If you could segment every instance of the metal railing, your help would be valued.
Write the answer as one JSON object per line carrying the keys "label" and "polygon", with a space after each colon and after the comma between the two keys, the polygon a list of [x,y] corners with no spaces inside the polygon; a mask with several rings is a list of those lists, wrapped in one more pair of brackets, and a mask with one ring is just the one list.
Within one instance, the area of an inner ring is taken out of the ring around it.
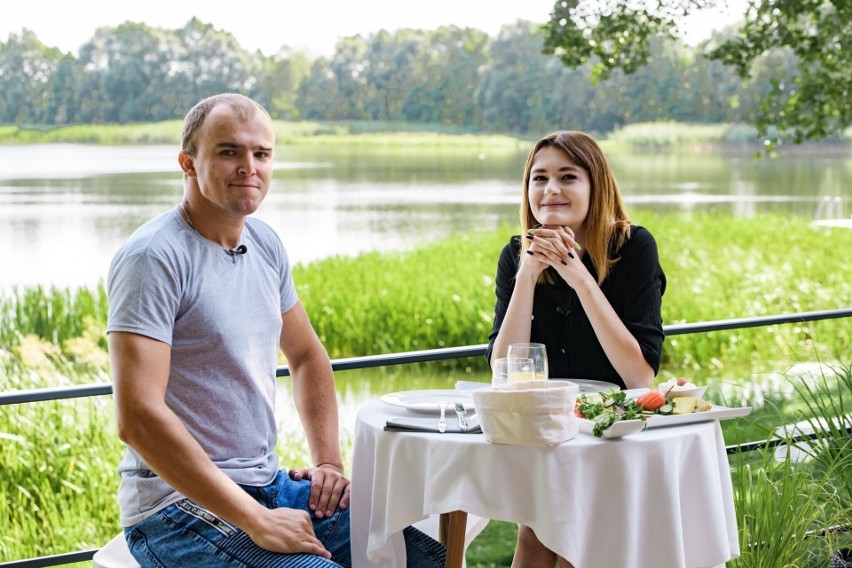
{"label": "metal railing", "polygon": [[[852,317],[852,308],[816,311],[751,318],[743,318],[663,326],[666,336],[670,336],[785,324]],[[485,355],[487,344],[476,345],[337,359],[332,360],[332,368],[336,371],[352,370],[481,356]],[[0,393],[0,406],[54,400],[108,395],[112,394],[112,385],[108,383],[25,390]],[[0,568],[40,568],[64,565],[91,560],[98,549],[91,549],[82,551],[0,563]],[[788,440],[762,440],[728,446],[726,450],[729,455],[780,445]],[[290,376],[288,366],[279,366],[276,373],[278,377]],[[789,438],[794,442],[806,441],[815,435],[811,434]]]}

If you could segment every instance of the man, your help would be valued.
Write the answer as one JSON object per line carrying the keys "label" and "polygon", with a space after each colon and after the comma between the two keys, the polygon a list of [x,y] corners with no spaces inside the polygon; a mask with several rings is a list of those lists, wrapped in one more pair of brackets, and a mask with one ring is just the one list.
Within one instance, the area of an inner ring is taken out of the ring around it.
{"label": "man", "polygon": [[[112,259],[107,285],[110,303],[108,331],[119,434],[128,447],[119,468],[121,520],[131,553],[142,566],[271,567],[349,565],[349,487],[339,450],[336,400],[331,364],[296,294],[286,251],[272,228],[250,216],[264,200],[271,181],[275,133],[270,117],[260,105],[241,95],[222,93],[199,102],[186,116],[178,161],[184,174],[185,197],[177,207],[140,227]],[[291,371],[294,395],[315,467],[285,472],[278,469],[276,420],[274,415],[275,375],[279,346]],[[409,528],[405,533],[411,552],[432,548],[428,537]]]}

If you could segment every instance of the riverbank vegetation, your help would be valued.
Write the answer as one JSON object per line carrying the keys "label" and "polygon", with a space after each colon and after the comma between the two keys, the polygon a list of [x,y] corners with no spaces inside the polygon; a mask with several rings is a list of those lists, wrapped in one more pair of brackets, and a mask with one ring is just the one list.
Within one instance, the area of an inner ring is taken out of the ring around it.
{"label": "riverbank vegetation", "polygon": [[[482,233],[448,235],[448,239],[399,253],[368,253],[355,258],[337,257],[293,268],[298,291],[318,332],[333,358],[485,343],[490,328],[494,301],[493,280],[498,254],[514,230],[509,226]],[[852,230],[821,228],[799,218],[767,215],[747,219],[711,214],[655,214],[635,210],[634,221],[649,228],[656,237],[668,283],[663,306],[665,325],[849,307],[852,303],[852,265],[836,251],[852,250]],[[0,561],[101,546],[118,531],[115,468],[122,451],[116,435],[111,399],[102,397],[0,406]],[[682,375],[713,386],[707,394],[717,403],[754,406],[751,416],[723,423],[727,444],[770,437],[775,427],[816,415],[845,417],[849,412],[851,330],[847,319],[668,337],[659,380]],[[104,330],[107,300],[102,288],[69,290],[36,287],[14,290],[0,297],[0,313],[7,324],[0,327],[0,389],[7,391],[109,381]],[[784,485],[786,479],[797,478],[776,463],[768,450],[736,465],[735,486],[742,543],[762,543],[785,506],[807,498],[809,519],[815,527],[849,514],[849,487],[837,481],[848,464],[849,447],[840,445],[841,451],[810,466],[791,464],[798,473],[809,471],[806,484]],[[432,377],[419,388],[449,388],[457,378],[488,379],[484,359],[475,358],[379,370],[379,374],[416,372]],[[468,566],[503,566],[512,549],[512,526],[494,522],[468,553]],[[339,373],[341,398],[363,401],[379,394],[384,383],[346,379],[348,373]],[[836,540],[810,539],[797,559],[824,553]],[[744,555],[738,566],[759,566],[751,549],[742,544]],[[351,456],[351,435],[345,434],[344,455]],[[282,456],[301,455],[298,450],[281,446]],[[836,448],[845,439],[837,436],[825,447]]]}
{"label": "riverbank vegetation", "polygon": [[[404,152],[426,147],[472,147],[496,151],[516,152],[529,146],[530,142],[526,137],[470,132],[457,128],[424,123],[369,121],[294,121],[274,120],[278,145],[292,147],[322,146],[326,147],[379,146],[390,152]],[[695,124],[666,121],[627,124],[609,133],[601,142],[607,151],[674,151],[741,150],[745,147],[759,151],[762,147],[757,140],[755,128],[742,123]],[[72,143],[102,145],[180,145],[181,121],[173,120],[153,123],[78,125],[46,127],[31,127],[15,125],[0,125],[0,145]],[[848,152],[852,145],[852,129],[848,129],[841,137],[824,142],[780,147],[776,151],[823,152]]]}

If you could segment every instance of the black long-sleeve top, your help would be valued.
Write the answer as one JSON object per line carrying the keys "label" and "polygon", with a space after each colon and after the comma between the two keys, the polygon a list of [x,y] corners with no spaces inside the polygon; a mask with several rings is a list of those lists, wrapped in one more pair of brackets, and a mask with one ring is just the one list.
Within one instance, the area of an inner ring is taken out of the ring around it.
{"label": "black long-sleeve top", "polygon": [[[575,291],[554,271],[555,285],[537,283],[534,294],[533,315],[530,341],[546,344],[550,378],[571,378],[607,381],[626,389],[625,381],[618,374],[605,354]],[[620,257],[601,286],[602,291],[623,323],[638,342],[644,357],[656,374],[659,370],[664,336],[661,313],[661,299],[666,287],[666,278],[660,265],[656,243],[650,232],[643,227],[633,225],[629,239],[613,257]],[[513,291],[519,264],[520,236],[513,236],[501,252],[496,277],[496,302],[493,328],[490,334],[486,357],[490,361],[495,340],[501,328]],[[596,281],[597,274],[589,255],[584,255],[583,263]]]}

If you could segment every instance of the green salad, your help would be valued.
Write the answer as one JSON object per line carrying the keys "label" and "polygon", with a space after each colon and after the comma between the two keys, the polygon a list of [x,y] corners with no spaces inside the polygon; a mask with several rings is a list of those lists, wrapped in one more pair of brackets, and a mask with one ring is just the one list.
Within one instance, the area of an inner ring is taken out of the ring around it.
{"label": "green salad", "polygon": [[594,421],[593,434],[597,437],[601,437],[604,431],[611,427],[616,422],[622,420],[645,420],[648,416],[656,414],[670,414],[672,410],[670,405],[665,404],[654,410],[649,410],[641,405],[641,399],[628,398],[626,391],[618,390],[605,392],[584,394],[578,397],[575,407],[575,413],[578,417]]}

